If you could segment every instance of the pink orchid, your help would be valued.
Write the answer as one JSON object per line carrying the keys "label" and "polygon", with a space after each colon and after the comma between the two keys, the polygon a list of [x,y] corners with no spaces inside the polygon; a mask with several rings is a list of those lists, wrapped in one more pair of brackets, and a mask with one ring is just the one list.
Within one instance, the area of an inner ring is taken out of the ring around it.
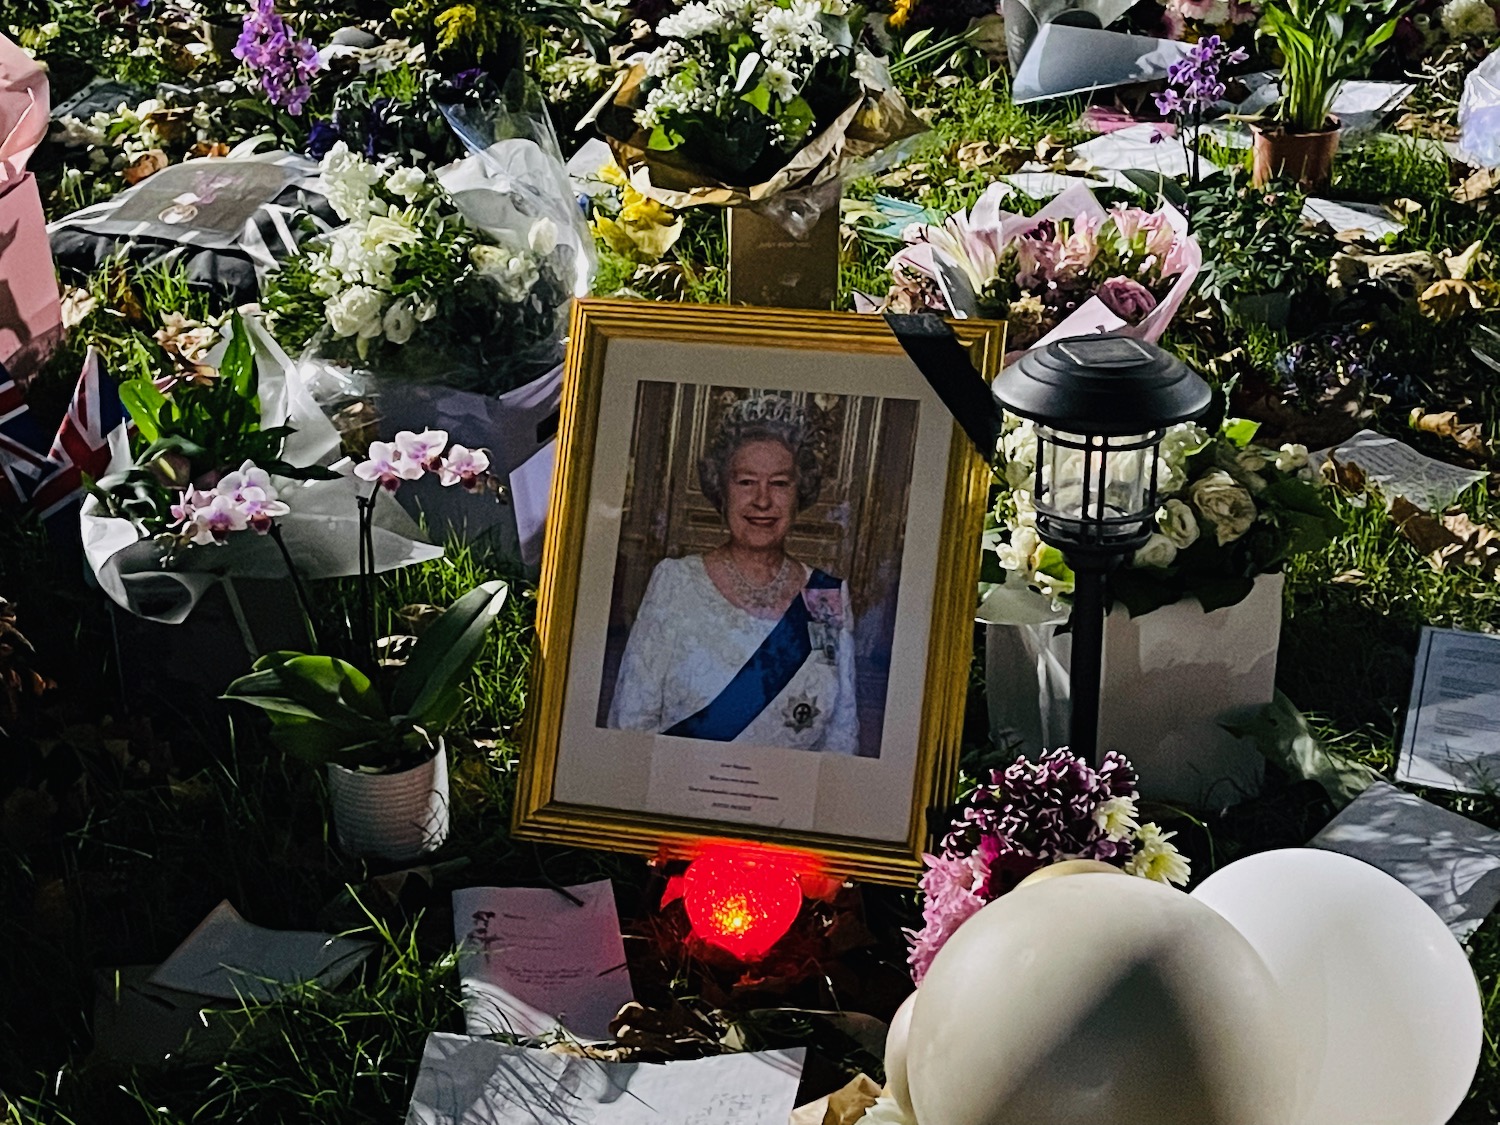
{"label": "pink orchid", "polygon": [[190,541],[196,545],[220,544],[233,532],[245,530],[248,525],[248,519],[242,508],[231,497],[215,494],[206,494],[207,505],[193,508],[188,517],[184,532],[191,530]]}
{"label": "pink orchid", "polygon": [[261,534],[269,532],[275,518],[289,514],[290,510],[287,504],[279,500],[274,490],[246,487],[240,491],[238,502],[251,528]]}
{"label": "pink orchid", "polygon": [[448,443],[449,436],[446,430],[431,429],[418,433],[410,431],[399,432],[394,439],[394,445],[403,457],[426,470],[435,471]]}
{"label": "pink orchid", "polygon": [[354,473],[359,479],[377,482],[388,491],[396,491],[402,481],[419,479],[424,471],[422,463],[404,455],[396,443],[376,441],[370,444],[367,460],[355,466]]}
{"label": "pink orchid", "polygon": [[475,491],[479,488],[481,479],[488,470],[490,462],[484,450],[471,450],[455,442],[441,463],[438,469],[441,484],[446,487],[461,483],[468,491]]}
{"label": "pink orchid", "polygon": [[220,478],[213,491],[236,500],[242,499],[241,493],[248,488],[257,489],[267,493],[274,501],[276,494],[270,483],[269,474],[247,459],[239,469]]}
{"label": "pink orchid", "polygon": [[191,522],[194,511],[200,507],[208,507],[215,493],[190,487],[181,494],[178,502],[170,506],[170,512],[173,518],[173,526],[181,526]]}

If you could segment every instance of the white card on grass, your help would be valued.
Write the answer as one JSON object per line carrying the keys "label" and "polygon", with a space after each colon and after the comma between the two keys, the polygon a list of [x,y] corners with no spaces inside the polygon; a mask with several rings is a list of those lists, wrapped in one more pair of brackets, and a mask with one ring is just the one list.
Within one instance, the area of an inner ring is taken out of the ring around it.
{"label": "white card on grass", "polygon": [[545,1050],[506,1046],[491,1040],[435,1032],[427,1041],[406,1121],[408,1125],[785,1125],[793,1111],[805,1053],[801,1048],[776,1052],[740,1053],[664,1063],[606,1063]]}
{"label": "white card on grass", "polygon": [[565,889],[572,898],[550,888],[465,888],[453,892],[455,938],[460,948],[459,968],[469,1033],[477,1035],[504,1034],[530,1036],[548,1033],[560,1024],[576,1038],[596,1041],[610,1038],[609,1024],[621,1007],[633,999],[611,881],[604,880]]}
{"label": "white card on grass", "polygon": [[227,901],[222,901],[148,978],[152,984],[200,995],[227,999],[274,1000],[292,986],[315,981],[327,987],[338,984],[373,950],[373,944],[319,932],[273,930],[247,923]]}

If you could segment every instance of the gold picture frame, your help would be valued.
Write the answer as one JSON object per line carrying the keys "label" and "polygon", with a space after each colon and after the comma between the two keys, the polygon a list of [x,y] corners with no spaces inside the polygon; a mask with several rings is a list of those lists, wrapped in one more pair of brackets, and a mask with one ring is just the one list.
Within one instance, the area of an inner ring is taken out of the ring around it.
{"label": "gold picture frame", "polygon": [[[926,810],[952,800],[972,649],[974,595],[990,475],[982,459],[880,317],[860,314],[588,298],[574,303],[565,373],[559,440],[539,591],[536,653],[512,827],[516,837],[645,854],[690,855],[704,839],[727,839],[801,852],[829,873],[908,886],[920,873],[928,839]],[[858,680],[857,747],[820,755],[782,742],[702,741],[605,722],[624,625],[645,571],[708,533],[701,496],[687,484],[709,445],[705,427],[723,404],[782,396],[805,405],[806,433],[818,432],[834,493],[817,523],[813,509],[796,508],[801,548],[846,560],[845,573],[878,574],[886,584],[862,606],[854,581],[840,579],[851,622],[869,625],[846,650]],[[954,320],[950,326],[986,381],[1003,363],[1004,325]],[[717,799],[718,769],[736,769],[734,792]],[[652,489],[673,500],[649,507]],[[888,466],[910,466],[904,482]],[[670,543],[662,526],[680,529]]]}

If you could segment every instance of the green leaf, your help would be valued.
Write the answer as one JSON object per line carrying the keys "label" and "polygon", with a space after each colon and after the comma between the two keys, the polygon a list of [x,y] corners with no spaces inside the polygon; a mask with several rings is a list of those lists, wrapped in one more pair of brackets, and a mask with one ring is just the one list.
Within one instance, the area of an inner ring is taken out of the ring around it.
{"label": "green leaf", "polygon": [[1197,597],[1206,612],[1235,605],[1247,598],[1253,589],[1253,579],[1246,577],[1223,577],[1202,580],[1194,583],[1192,591]]}
{"label": "green leaf", "polygon": [[682,135],[659,124],[653,128],[648,143],[648,148],[654,151],[669,151],[681,145],[683,141]]}
{"label": "green leaf", "polygon": [[779,117],[785,137],[783,144],[789,150],[800,144],[815,123],[816,117],[809,103],[799,94],[781,110]]}
{"label": "green leaf", "polygon": [[1223,435],[1238,448],[1243,449],[1247,447],[1254,438],[1260,427],[1260,423],[1246,419],[1226,419],[1222,429]]}
{"label": "green leaf", "polygon": [[1180,210],[1186,210],[1189,203],[1186,191],[1174,178],[1170,178],[1157,171],[1142,169],[1126,169],[1121,173],[1147,195],[1164,199]]}
{"label": "green leaf", "polygon": [[237,699],[258,707],[270,714],[274,723],[284,716],[365,731],[372,724],[383,727],[385,715],[377,693],[368,677],[356,667],[338,658],[289,652],[275,652],[262,657],[255,662],[250,673],[232,682],[225,691],[223,698]]}
{"label": "green leaf", "polygon": [[910,54],[918,48],[931,37],[935,28],[929,27],[920,30],[908,37],[902,47],[902,54]]}
{"label": "green leaf", "polygon": [[232,335],[220,366],[220,378],[228,380],[229,384],[241,398],[250,399],[255,396],[255,371],[253,351],[243,319],[236,311],[232,318]]}
{"label": "green leaf", "polygon": [[758,84],[741,96],[741,100],[763,113],[769,114],[772,94],[769,88],[763,82]]}
{"label": "green leaf", "polygon": [[149,378],[137,378],[120,383],[119,392],[122,403],[134,422],[142,439],[149,443],[157,441],[161,431],[158,419],[163,408],[168,406],[168,400]]}
{"label": "green leaf", "polygon": [[462,689],[477,660],[489,630],[503,608],[509,588],[498,580],[484,583],[454,602],[423,634],[397,679],[392,694],[392,711],[433,734],[439,734],[452,722],[462,703]]}
{"label": "green leaf", "polygon": [[1322,786],[1337,808],[1342,808],[1375,782],[1382,780],[1381,775],[1371,767],[1331,755],[1312,733],[1305,718],[1284,694],[1277,690],[1273,702],[1262,710],[1258,716],[1245,722],[1220,724],[1232,735],[1252,738],[1263,755],[1293,777],[1314,780]]}

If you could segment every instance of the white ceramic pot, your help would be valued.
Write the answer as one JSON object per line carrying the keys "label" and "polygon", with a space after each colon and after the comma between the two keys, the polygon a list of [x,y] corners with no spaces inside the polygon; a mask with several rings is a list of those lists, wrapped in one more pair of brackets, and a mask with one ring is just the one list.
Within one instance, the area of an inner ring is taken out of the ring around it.
{"label": "white ceramic pot", "polygon": [[[1134,618],[1117,606],[1106,619],[1100,709],[1099,746],[1126,754],[1140,773],[1140,793],[1148,798],[1222,809],[1259,791],[1265,760],[1250,740],[1231,736],[1220,724],[1250,719],[1273,700],[1282,615],[1283,575],[1258,576],[1251,594],[1239,604],[1206,613],[1192,597]],[[1020,739],[1028,755],[1068,744],[1071,637],[1055,624],[991,625],[986,629],[986,679],[992,737]]]}
{"label": "white ceramic pot", "polygon": [[445,747],[440,746],[435,757],[403,771],[388,773],[361,772],[330,762],[326,768],[335,824],[339,846],[350,855],[400,861],[412,860],[436,849],[447,839],[450,826],[448,766]]}

